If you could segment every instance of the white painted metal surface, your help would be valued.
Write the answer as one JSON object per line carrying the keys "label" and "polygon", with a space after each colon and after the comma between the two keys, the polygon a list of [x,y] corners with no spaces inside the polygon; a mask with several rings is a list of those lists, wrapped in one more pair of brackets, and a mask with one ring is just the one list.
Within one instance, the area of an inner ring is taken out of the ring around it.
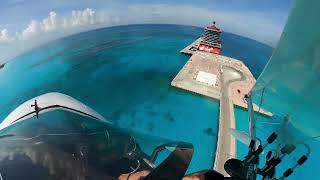
{"label": "white painted metal surface", "polygon": [[[230,128],[229,131],[229,132],[234,138],[238,140],[242,143],[249,146],[250,142],[251,142],[251,138],[249,134],[245,132]],[[257,143],[256,142],[256,146],[257,148],[260,144],[260,141],[256,141]]]}
{"label": "white painted metal surface", "polygon": [[36,115],[35,108],[30,105],[35,104],[35,100],[37,100],[38,107],[40,108],[39,114],[41,114],[58,109],[72,112],[98,120],[109,123],[112,122],[107,121],[104,117],[89,107],[77,100],[71,97],[60,93],[55,92],[51,93],[47,93],[31,99],[25,102],[18,107],[13,111],[4,119],[0,125],[0,130],[17,123],[27,119]]}
{"label": "white painted metal surface", "polygon": [[217,76],[214,74],[208,73],[203,71],[199,71],[197,75],[196,80],[200,82],[205,83],[212,86],[216,84]]}

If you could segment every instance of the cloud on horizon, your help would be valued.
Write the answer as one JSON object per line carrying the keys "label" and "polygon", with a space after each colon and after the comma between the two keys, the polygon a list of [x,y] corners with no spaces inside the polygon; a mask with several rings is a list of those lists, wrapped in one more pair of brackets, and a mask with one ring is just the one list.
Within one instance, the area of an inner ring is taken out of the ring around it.
{"label": "cloud on horizon", "polygon": [[22,52],[36,46],[52,40],[73,34],[98,28],[119,25],[144,23],[182,24],[202,27],[209,24],[213,19],[216,20],[223,30],[243,36],[274,46],[277,42],[281,34],[283,27],[276,24],[265,13],[253,12],[242,13],[234,11],[215,11],[203,8],[185,5],[181,5],[151,4],[138,4],[125,7],[120,10],[113,9],[95,10],[88,8],[81,10],[75,10],[65,14],[60,14],[52,10],[47,17],[41,20],[31,20],[25,28],[17,32],[10,32],[6,29],[0,30],[0,48],[8,49],[7,53],[0,56],[0,62],[2,58],[9,59],[19,54],[10,51],[14,46],[17,52]]}
{"label": "cloud on horizon", "polygon": [[12,37],[8,34],[8,30],[6,29],[2,29],[0,32],[0,44],[3,43],[9,43],[13,41],[14,40],[13,37]]}

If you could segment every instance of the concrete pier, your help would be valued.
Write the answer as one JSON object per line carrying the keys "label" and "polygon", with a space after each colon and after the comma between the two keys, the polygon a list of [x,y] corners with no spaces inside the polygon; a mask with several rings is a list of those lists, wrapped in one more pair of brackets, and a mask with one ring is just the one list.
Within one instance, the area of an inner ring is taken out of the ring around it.
{"label": "concrete pier", "polygon": [[198,47],[202,39],[201,37],[199,38],[195,41],[180,51],[182,53],[191,55],[195,52],[197,51],[197,47]]}
{"label": "concrete pier", "polygon": [[[191,57],[188,61],[176,76],[171,83],[172,86],[189,91],[202,95],[203,95],[216,100],[220,100],[221,88],[221,73],[224,71],[220,68],[223,66],[230,67],[239,71],[244,75],[244,80],[235,82],[230,85],[230,97],[235,105],[243,108],[247,108],[247,104],[243,97],[248,93],[255,83],[256,81],[255,79],[249,70],[241,61],[228,57],[199,51],[195,51]],[[196,80],[197,74],[201,71],[213,74],[217,77],[217,83],[214,85],[210,85],[200,82]],[[258,112],[264,115],[271,116],[271,113],[262,109]],[[254,110],[258,111],[258,106],[254,104]]]}
{"label": "concrete pier", "polygon": [[230,94],[230,85],[234,82],[239,81],[243,81],[245,78],[241,72],[233,68],[226,66],[227,67],[222,67],[223,71],[221,78],[221,87],[220,106],[219,127],[218,136],[218,140],[215,157],[214,168],[217,171],[227,176],[228,176],[224,169],[224,164],[228,159],[236,157],[236,141],[234,137],[228,132],[230,128],[236,129],[235,125],[234,106]]}
{"label": "concrete pier", "polygon": [[[192,55],[185,65],[176,76],[171,83],[172,86],[199,94],[220,101],[220,110],[218,139],[215,157],[214,167],[213,168],[226,176],[229,176],[224,170],[224,164],[227,160],[236,156],[236,140],[229,132],[230,127],[235,129],[235,122],[234,105],[247,109],[247,104],[243,96],[248,93],[254,85],[256,81],[250,71],[242,61],[220,55],[199,51],[196,48],[202,38],[200,38],[185,48],[180,52]],[[216,78],[215,84],[205,83],[198,80],[199,72],[208,74]],[[272,113],[263,109],[259,109],[257,105],[253,105],[255,111],[267,116],[272,116]]]}

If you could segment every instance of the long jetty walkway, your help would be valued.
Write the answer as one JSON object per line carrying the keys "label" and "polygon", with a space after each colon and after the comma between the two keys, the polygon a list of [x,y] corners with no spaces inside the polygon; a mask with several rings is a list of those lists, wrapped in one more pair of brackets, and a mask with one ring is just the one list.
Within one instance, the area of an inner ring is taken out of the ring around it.
{"label": "long jetty walkway", "polygon": [[224,164],[228,159],[236,157],[236,142],[234,137],[228,132],[230,128],[236,129],[235,125],[234,106],[232,100],[230,97],[230,84],[237,81],[242,81],[246,79],[241,72],[237,70],[227,66],[226,67],[222,67],[223,73],[221,77],[221,88],[220,105],[219,128],[218,136],[218,140],[215,157],[214,168],[217,171],[227,176],[227,174],[224,169]]}
{"label": "long jetty walkway", "polygon": [[[213,168],[226,176],[228,175],[224,170],[224,164],[227,160],[236,156],[236,140],[229,132],[229,128],[236,128],[235,125],[234,105],[247,109],[247,104],[243,97],[251,90],[256,81],[250,71],[243,62],[229,57],[198,51],[196,48],[201,39],[198,39],[194,42],[185,48],[180,52],[192,55],[188,61],[176,76],[171,83],[172,86],[199,94],[220,101],[220,109],[219,126],[218,139]],[[209,84],[198,80],[197,77],[201,71],[211,76],[216,78],[215,84]],[[255,111],[263,115],[271,116],[273,114],[263,109],[259,110],[258,106],[254,104],[253,106]]]}

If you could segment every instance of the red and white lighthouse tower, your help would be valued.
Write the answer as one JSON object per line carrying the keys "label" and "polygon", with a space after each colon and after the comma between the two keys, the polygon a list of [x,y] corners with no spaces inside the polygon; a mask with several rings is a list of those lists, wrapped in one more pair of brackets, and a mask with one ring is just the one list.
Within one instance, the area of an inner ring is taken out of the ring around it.
{"label": "red and white lighthouse tower", "polygon": [[198,50],[208,52],[215,54],[220,54],[221,50],[221,45],[220,36],[221,32],[220,28],[216,26],[215,22],[213,22],[213,24],[205,28],[204,35],[203,33],[202,40],[198,46]]}

